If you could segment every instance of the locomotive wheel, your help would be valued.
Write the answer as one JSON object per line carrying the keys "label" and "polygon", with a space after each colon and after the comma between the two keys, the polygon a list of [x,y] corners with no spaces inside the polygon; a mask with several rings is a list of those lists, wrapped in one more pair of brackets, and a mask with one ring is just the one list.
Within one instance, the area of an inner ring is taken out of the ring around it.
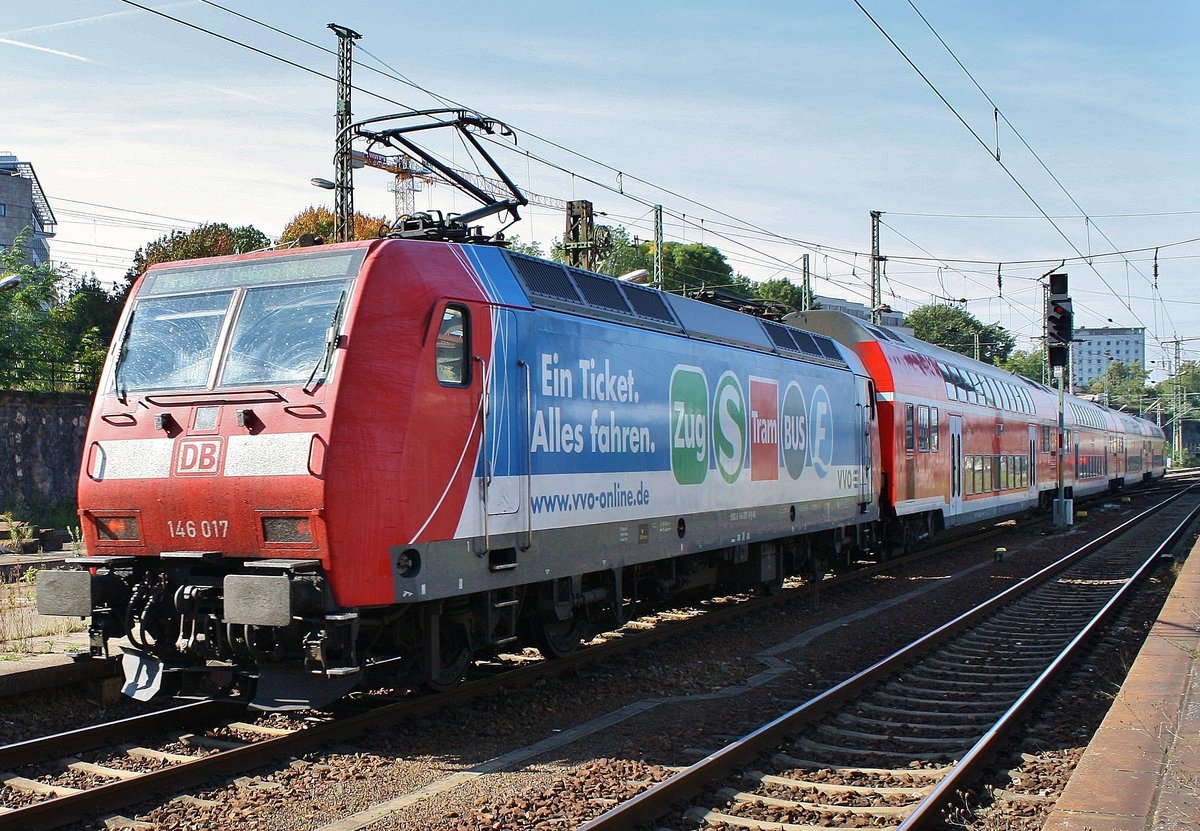
{"label": "locomotive wheel", "polygon": [[423,686],[434,692],[446,691],[460,683],[473,658],[465,634],[460,627],[454,626],[443,629],[438,666],[434,670],[422,663],[421,670]]}
{"label": "locomotive wheel", "polygon": [[543,618],[535,624],[535,642],[538,648],[546,658],[555,659],[564,657],[574,652],[579,648],[585,625],[583,619],[575,614],[566,620],[560,621],[555,618]]}
{"label": "locomotive wheel", "polygon": [[768,597],[778,595],[783,589],[785,577],[781,568],[775,578],[759,584],[757,588],[759,595]]}

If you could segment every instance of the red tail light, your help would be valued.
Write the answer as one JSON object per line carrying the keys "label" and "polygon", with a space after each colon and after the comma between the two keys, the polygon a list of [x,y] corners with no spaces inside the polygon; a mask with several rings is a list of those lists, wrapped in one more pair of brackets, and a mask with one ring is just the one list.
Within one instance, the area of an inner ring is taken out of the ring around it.
{"label": "red tail light", "polygon": [[140,532],[137,518],[133,516],[95,516],[94,521],[98,536],[101,541],[132,541],[140,539]]}

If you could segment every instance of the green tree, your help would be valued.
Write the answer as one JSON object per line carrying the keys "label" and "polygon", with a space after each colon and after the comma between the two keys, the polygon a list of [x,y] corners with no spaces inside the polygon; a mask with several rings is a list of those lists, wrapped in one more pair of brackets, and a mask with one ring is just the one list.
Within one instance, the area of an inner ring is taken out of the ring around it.
{"label": "green tree", "polygon": [[267,247],[271,240],[259,230],[251,226],[231,227],[224,223],[203,224],[190,232],[174,231],[146,245],[135,252],[133,264],[125,276],[130,285],[151,266],[159,263],[248,252]]}
{"label": "green tree", "polygon": [[69,360],[80,365],[83,373],[93,378],[98,376],[117,323],[123,303],[123,288],[105,288],[96,277],[72,275],[58,282],[60,302],[51,308],[50,314],[61,339]]}
{"label": "green tree", "polygon": [[58,276],[48,265],[34,266],[27,261],[25,251],[32,237],[32,229],[26,228],[19,234],[10,248],[0,248],[0,276],[18,276],[22,280],[15,289],[0,293],[0,388],[20,388],[33,367],[46,360],[53,360],[57,351],[50,326],[49,311],[56,299],[55,286]]}
{"label": "green tree", "polygon": [[[721,252],[714,247],[698,243],[665,242],[662,249],[663,271],[661,289],[677,293],[704,288],[720,288],[748,293],[752,282],[734,273]],[[630,243],[627,233],[624,229],[597,225],[596,238],[608,238],[607,253],[597,268],[601,273],[618,276],[640,269],[653,272],[654,246],[652,242]],[[566,262],[565,253],[560,240],[556,238],[551,258],[559,262]]]}
{"label": "green tree", "polygon": [[1155,390],[1147,388],[1148,371],[1137,364],[1126,364],[1120,361],[1109,361],[1104,374],[1091,382],[1088,389],[1091,393],[1100,396],[1100,400],[1112,408],[1134,413],[1141,413],[1148,409],[1152,400],[1156,395]]}
{"label": "green tree", "polygon": [[1200,363],[1193,361],[1183,361],[1177,374],[1159,383],[1156,387],[1162,394],[1169,394],[1175,387],[1177,381],[1185,394],[1200,394]]}
{"label": "green tree", "polygon": [[978,342],[978,358],[986,363],[1001,364],[1009,356],[1015,345],[1015,338],[997,324],[984,324],[962,308],[941,304],[931,304],[916,309],[907,316],[906,324],[913,329],[917,337],[964,355],[975,357]]}
{"label": "green tree", "polygon": [[[640,269],[651,270],[653,261],[649,256],[649,246],[645,244],[635,244],[629,240],[628,232],[624,228],[601,225],[595,225],[594,232],[596,239],[600,241],[601,257],[595,268],[597,272],[619,277]],[[562,263],[568,262],[561,238],[554,238],[549,259]]]}
{"label": "green tree", "polygon": [[597,270],[602,273],[617,277],[642,269],[651,271],[653,265],[648,246],[636,245],[629,239],[628,233],[624,228],[603,226],[607,234],[607,250]]}
{"label": "green tree", "polygon": [[[310,206],[297,214],[283,229],[279,239],[280,243],[293,242],[307,233],[320,238],[327,242],[334,242],[335,215],[328,208],[322,207]],[[354,218],[354,240],[376,239],[386,232],[387,222],[384,217],[367,215],[356,211]]]}
{"label": "green tree", "polygon": [[95,277],[81,277],[70,268],[47,265],[33,266],[25,260],[24,250],[33,231],[27,229],[19,235],[11,248],[0,248],[0,274],[20,276],[22,281],[16,290],[0,293],[0,387],[43,390],[67,387],[89,388],[100,366],[120,308],[120,291],[107,291]]}
{"label": "green tree", "polygon": [[1150,388],[1154,396],[1163,402],[1163,407],[1167,413],[1171,412],[1174,405],[1177,390],[1185,406],[1200,404],[1200,363],[1193,361],[1183,361],[1177,372]]}
{"label": "green tree", "polygon": [[[804,288],[785,278],[777,278],[753,284],[752,289],[756,298],[778,301],[796,310],[801,310],[804,306]],[[810,297],[809,308],[816,308],[816,304],[812,302]]]}
{"label": "green tree", "polygon": [[540,244],[535,241],[526,244],[519,236],[515,235],[507,238],[507,248],[515,252],[536,257],[544,257],[545,255]]}
{"label": "green tree", "polygon": [[[730,289],[736,291],[748,289],[748,280],[735,280],[734,272],[718,249],[701,243],[686,243],[664,242],[662,249],[663,270],[662,281],[664,290],[679,293],[706,288]],[[653,260],[653,244],[647,244],[649,257]]]}
{"label": "green tree", "polygon": [[1000,365],[1003,369],[1041,383],[1048,383],[1050,377],[1044,352],[1040,350],[1032,351],[1014,350]]}

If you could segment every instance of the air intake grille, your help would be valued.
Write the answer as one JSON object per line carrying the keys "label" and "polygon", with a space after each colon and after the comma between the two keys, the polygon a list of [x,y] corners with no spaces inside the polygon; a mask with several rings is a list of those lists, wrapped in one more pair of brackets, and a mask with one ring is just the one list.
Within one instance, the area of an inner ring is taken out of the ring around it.
{"label": "air intake grille", "polygon": [[822,355],[828,359],[841,362],[843,359],[831,339],[818,335],[812,335],[813,339],[816,343]]}
{"label": "air intake grille", "polygon": [[580,290],[588,305],[626,314],[630,314],[630,309],[615,280],[578,269],[570,269],[576,285]]}
{"label": "air intake grille", "polygon": [[509,259],[528,291],[533,294],[578,304],[581,303],[581,298],[569,278],[566,270],[563,266],[536,259],[510,255]]}
{"label": "air intake grille", "polygon": [[626,283],[622,288],[636,315],[640,317],[665,323],[674,323],[674,320],[661,295],[655,291],[642,288],[634,284]]}
{"label": "air intake grille", "polygon": [[771,321],[763,320],[762,322],[765,329],[773,344],[778,348],[790,351],[803,351],[798,348],[788,327]]}

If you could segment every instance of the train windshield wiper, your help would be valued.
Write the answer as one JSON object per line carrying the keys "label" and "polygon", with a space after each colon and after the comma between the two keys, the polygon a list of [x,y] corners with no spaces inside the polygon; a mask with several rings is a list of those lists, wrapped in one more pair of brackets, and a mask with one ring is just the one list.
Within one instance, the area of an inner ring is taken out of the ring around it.
{"label": "train windshield wiper", "polygon": [[333,313],[327,333],[326,343],[322,354],[315,365],[303,388],[304,392],[311,394],[324,381],[330,367],[334,353],[337,347],[347,292],[343,290]]}
{"label": "train windshield wiper", "polygon": [[127,403],[127,391],[121,384],[121,373],[127,354],[129,339],[136,313],[134,309],[130,314],[122,333],[114,366],[114,385],[118,400],[123,405]]}

